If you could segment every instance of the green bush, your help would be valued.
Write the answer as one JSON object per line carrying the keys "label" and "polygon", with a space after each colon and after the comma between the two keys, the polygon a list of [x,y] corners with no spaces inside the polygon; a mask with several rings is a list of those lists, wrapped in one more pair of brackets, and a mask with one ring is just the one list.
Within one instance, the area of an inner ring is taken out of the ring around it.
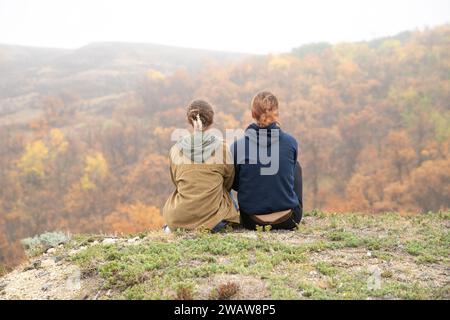
{"label": "green bush", "polygon": [[67,243],[71,239],[68,235],[62,232],[46,232],[46,233],[33,237],[27,238],[22,240],[21,243],[28,255],[34,256],[39,254],[50,248],[55,247],[61,244]]}

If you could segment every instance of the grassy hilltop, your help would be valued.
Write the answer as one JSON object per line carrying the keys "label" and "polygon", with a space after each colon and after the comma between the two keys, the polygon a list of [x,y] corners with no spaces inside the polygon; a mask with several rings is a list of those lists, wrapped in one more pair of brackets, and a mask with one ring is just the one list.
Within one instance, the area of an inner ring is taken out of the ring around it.
{"label": "grassy hilltop", "polygon": [[[307,214],[299,229],[293,232],[252,232],[236,230],[219,234],[211,234],[204,232],[177,232],[170,234],[153,232],[120,238],[95,235],[77,235],[64,244],[49,248],[36,248],[30,261],[0,279],[0,299],[25,298],[52,299],[449,299],[450,212],[432,213],[415,216],[402,216],[398,214],[366,215],[355,214],[333,215],[315,211]],[[81,283],[75,282],[79,274]]]}

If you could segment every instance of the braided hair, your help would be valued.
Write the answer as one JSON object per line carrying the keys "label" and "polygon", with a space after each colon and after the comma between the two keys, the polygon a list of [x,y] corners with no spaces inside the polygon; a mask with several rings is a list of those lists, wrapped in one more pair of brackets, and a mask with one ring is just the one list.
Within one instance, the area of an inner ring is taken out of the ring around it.
{"label": "braided hair", "polygon": [[203,100],[194,100],[188,105],[187,112],[187,118],[189,123],[193,126],[195,131],[203,131],[212,125],[214,121],[214,111],[212,106],[207,102]]}

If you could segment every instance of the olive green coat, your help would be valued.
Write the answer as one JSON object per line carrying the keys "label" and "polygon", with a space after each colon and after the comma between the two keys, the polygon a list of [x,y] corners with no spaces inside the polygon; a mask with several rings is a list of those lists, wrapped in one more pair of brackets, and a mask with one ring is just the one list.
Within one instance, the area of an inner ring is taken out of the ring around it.
{"label": "olive green coat", "polygon": [[167,201],[163,209],[163,215],[166,222],[170,229],[175,230],[179,228],[184,229],[196,229],[200,228],[211,229],[223,220],[239,223],[239,215],[235,207],[231,198],[230,193],[234,177],[234,167],[231,161],[231,154],[226,144],[220,140],[218,150],[222,150],[223,154],[219,157],[227,160],[217,162],[219,152],[214,152],[206,161],[199,163],[195,163],[181,152],[182,148],[177,144],[173,146],[170,152],[170,167],[171,177],[176,189],[173,192]]}

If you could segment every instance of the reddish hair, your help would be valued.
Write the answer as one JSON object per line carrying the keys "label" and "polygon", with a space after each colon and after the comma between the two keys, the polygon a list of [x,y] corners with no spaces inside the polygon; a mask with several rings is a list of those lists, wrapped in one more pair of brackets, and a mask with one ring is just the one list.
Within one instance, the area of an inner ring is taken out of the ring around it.
{"label": "reddish hair", "polygon": [[251,106],[252,112],[252,116],[260,127],[266,127],[273,123],[278,123],[278,101],[275,95],[267,91],[264,91],[257,94],[252,100]]}

